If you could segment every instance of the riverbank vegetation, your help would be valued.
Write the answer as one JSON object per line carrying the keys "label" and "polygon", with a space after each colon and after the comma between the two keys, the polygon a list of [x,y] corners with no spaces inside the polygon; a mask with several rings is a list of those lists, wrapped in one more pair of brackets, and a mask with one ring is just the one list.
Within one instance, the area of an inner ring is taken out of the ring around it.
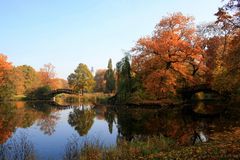
{"label": "riverbank vegetation", "polygon": [[239,151],[240,147],[239,138],[233,141],[229,142],[221,142],[223,141],[215,142],[210,142],[199,145],[189,146],[175,146],[174,141],[171,140],[163,136],[154,136],[146,139],[129,141],[123,141],[117,143],[119,144],[115,147],[106,148],[100,144],[94,144],[85,142],[81,145],[76,141],[69,141],[65,151],[64,160],[76,159],[85,160],[89,159],[94,160],[104,159],[105,160],[116,160],[121,159],[128,160],[137,159],[135,160],[152,159],[181,159],[185,160],[192,159],[219,159],[223,158],[230,159],[239,159],[240,156]]}
{"label": "riverbank vegetation", "polygon": [[[170,139],[160,135],[139,140],[127,141],[123,140],[119,141],[116,147],[104,147],[100,142],[92,143],[87,141],[81,142],[74,136],[70,139],[65,147],[65,151],[63,155],[62,154],[62,159],[67,160],[98,160],[102,159],[107,160],[116,160],[121,159],[130,160],[134,159],[138,160],[147,159],[185,159],[183,160],[192,159],[219,159],[223,158],[228,159],[239,159],[240,157],[239,151],[240,147],[239,138],[237,135],[233,135],[235,139],[226,142],[221,140],[214,142],[208,142],[203,144],[199,144],[192,146],[180,146],[176,145],[174,141]],[[0,145],[0,158],[3,159],[34,160],[38,158],[37,157],[32,144],[23,133],[18,140],[14,139],[9,143],[4,145]]]}

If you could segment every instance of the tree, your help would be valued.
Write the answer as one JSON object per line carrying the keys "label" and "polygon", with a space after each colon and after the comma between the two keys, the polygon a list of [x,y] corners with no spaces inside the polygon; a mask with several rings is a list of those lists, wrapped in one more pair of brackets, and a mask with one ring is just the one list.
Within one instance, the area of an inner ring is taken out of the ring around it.
{"label": "tree", "polygon": [[44,68],[41,68],[39,72],[39,76],[41,83],[42,86],[50,86],[53,90],[55,85],[53,79],[55,78],[56,74],[54,69],[56,68],[50,63],[47,64],[46,64],[42,67]]}
{"label": "tree", "polygon": [[131,93],[132,86],[131,84],[132,80],[131,71],[131,66],[130,61],[131,57],[129,53],[126,53],[124,57],[116,64],[117,84],[117,95],[120,100],[121,101],[125,101],[130,93]]}
{"label": "tree", "polygon": [[13,80],[13,82],[15,90],[15,94],[18,95],[23,95],[25,92],[24,83],[25,79],[24,79],[22,71],[17,67],[14,67],[13,70],[12,74],[10,76]]}
{"label": "tree", "polygon": [[39,88],[35,89],[27,94],[28,99],[39,100],[47,100],[51,98],[52,97],[47,96],[51,91],[51,90],[50,86],[40,86],[42,87],[37,87]]}
{"label": "tree", "polygon": [[93,87],[94,87],[95,83],[93,76],[87,66],[86,64],[80,63],[76,69],[75,69],[74,73],[70,74],[67,79],[68,79],[68,84],[69,82],[70,87],[77,91],[81,92],[83,96],[84,91],[88,91],[88,92],[92,91]]}
{"label": "tree", "polygon": [[220,8],[216,14],[217,18],[216,24],[221,26],[222,30],[226,31],[225,32],[224,39],[224,44],[223,44],[216,46],[217,50],[216,51],[216,55],[219,51],[222,51],[220,55],[218,60],[220,64],[218,68],[216,68],[214,73],[213,84],[212,84],[215,89],[221,92],[227,92],[236,93],[240,86],[240,81],[239,83],[240,75],[240,63],[239,58],[240,58],[239,54],[240,50],[240,17],[239,19],[240,13],[240,1],[238,0],[229,0],[227,4]]}
{"label": "tree", "polygon": [[200,25],[198,27],[197,33],[198,35],[201,39],[203,43],[202,42],[202,47],[205,51],[206,52],[205,59],[206,65],[208,69],[206,76],[206,80],[208,83],[212,83],[215,74],[221,70],[222,70],[223,61],[222,60],[224,53],[224,48],[226,37],[226,31],[222,29],[221,25],[217,24],[214,22],[212,23],[211,23]]}
{"label": "tree", "polygon": [[201,39],[197,36],[196,32],[196,28],[193,22],[193,17],[184,16],[182,13],[173,13],[166,17],[165,17],[156,25],[154,33],[152,36],[139,39],[136,45],[133,49],[134,54],[133,59],[133,69],[135,73],[139,76],[148,92],[153,95],[157,98],[162,98],[175,93],[177,88],[188,85],[192,85],[204,80],[203,78],[206,71],[206,66],[204,60],[205,52],[202,47],[202,43]]}
{"label": "tree", "polygon": [[35,70],[35,69],[30,66],[26,65],[24,65],[20,66],[16,67],[16,68],[20,73],[23,78],[23,93],[25,93],[30,92],[38,87],[39,87],[40,83],[39,82],[39,78],[36,71]]}
{"label": "tree", "polygon": [[240,1],[238,0],[228,0],[228,1],[223,7],[219,8],[218,12],[215,14],[217,17],[217,23],[222,23],[223,25],[223,27],[231,27],[233,30],[236,29],[240,28]]}
{"label": "tree", "polygon": [[113,60],[109,59],[108,64],[108,68],[106,72],[105,73],[104,79],[106,80],[106,87],[105,91],[108,93],[112,93],[115,89],[115,83],[114,72],[112,68],[112,61]]}
{"label": "tree", "polygon": [[16,80],[17,79],[13,79],[11,75],[13,74],[13,67],[11,63],[7,61],[7,56],[0,54],[0,100],[5,100],[11,98],[15,93],[15,89],[14,80]]}
{"label": "tree", "polygon": [[53,89],[65,89],[69,88],[68,83],[65,79],[55,78],[53,79],[52,80],[52,84],[55,84],[51,87],[53,87]]}
{"label": "tree", "polygon": [[96,83],[96,84],[94,88],[94,91],[97,92],[104,92],[106,84],[105,77],[104,79],[106,71],[105,69],[99,69],[98,71],[97,69],[95,76],[94,75],[94,79]]}

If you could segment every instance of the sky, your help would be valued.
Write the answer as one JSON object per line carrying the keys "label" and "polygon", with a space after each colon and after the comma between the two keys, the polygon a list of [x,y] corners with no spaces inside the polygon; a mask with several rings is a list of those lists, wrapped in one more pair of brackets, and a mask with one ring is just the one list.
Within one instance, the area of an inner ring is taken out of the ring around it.
{"label": "sky", "polygon": [[223,5],[221,0],[0,0],[0,52],[8,56],[9,61],[16,66],[26,64],[31,66],[38,70],[45,64],[50,63],[54,65],[58,77],[66,79],[69,74],[72,73],[79,63],[83,63],[87,64],[89,68],[93,67],[95,69],[106,68],[109,58],[112,58],[113,64],[119,61],[123,56],[125,52],[130,50],[136,43],[139,38],[152,34],[155,26],[162,17],[174,12],[181,12],[186,15],[195,17],[196,24],[206,23],[216,20],[214,13]]}

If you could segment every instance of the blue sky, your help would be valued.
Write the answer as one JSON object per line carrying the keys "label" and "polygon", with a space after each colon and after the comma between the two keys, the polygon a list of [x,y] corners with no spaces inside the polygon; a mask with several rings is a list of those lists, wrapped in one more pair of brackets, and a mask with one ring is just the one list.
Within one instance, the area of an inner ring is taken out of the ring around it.
{"label": "blue sky", "polygon": [[0,53],[4,53],[14,65],[18,65],[27,64],[32,66],[37,70],[45,64],[51,62],[55,67],[58,77],[65,78],[74,70],[79,63],[84,63],[95,69],[107,67],[108,58],[112,58],[114,64],[122,58],[124,51],[130,50],[139,38],[147,35],[151,35],[155,25],[159,22],[162,16],[166,16],[169,13],[180,11],[186,15],[194,16],[197,24],[216,20],[214,14],[220,6],[222,6],[221,0],[141,0],[48,0],[0,0]]}

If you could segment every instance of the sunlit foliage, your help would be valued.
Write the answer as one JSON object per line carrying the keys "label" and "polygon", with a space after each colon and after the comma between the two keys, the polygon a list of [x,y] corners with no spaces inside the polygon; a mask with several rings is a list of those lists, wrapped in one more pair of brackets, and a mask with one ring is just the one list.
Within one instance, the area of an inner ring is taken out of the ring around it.
{"label": "sunlit foliage", "polygon": [[147,91],[159,98],[163,97],[171,93],[175,94],[176,89],[182,86],[190,85],[201,82],[206,70],[204,59],[205,52],[201,46],[201,39],[197,36],[196,32],[196,28],[193,21],[193,17],[184,16],[182,13],[173,13],[161,19],[159,23],[155,26],[154,34],[151,36],[140,38],[137,43],[133,50],[135,53],[133,57],[133,69],[136,74],[141,78]]}
{"label": "sunlit foliage", "polygon": [[68,77],[68,82],[71,88],[72,88],[77,91],[81,92],[82,94],[87,91],[88,92],[92,91],[95,84],[95,82],[92,74],[88,68],[86,64],[80,63],[76,69],[75,68],[74,73],[70,74]]}
{"label": "sunlit foliage", "polygon": [[5,100],[10,98],[14,95],[15,91],[15,89],[14,80],[17,80],[15,79],[13,79],[12,75],[13,71],[13,67],[11,63],[7,61],[7,56],[3,55],[5,54],[0,54],[0,100]]}

